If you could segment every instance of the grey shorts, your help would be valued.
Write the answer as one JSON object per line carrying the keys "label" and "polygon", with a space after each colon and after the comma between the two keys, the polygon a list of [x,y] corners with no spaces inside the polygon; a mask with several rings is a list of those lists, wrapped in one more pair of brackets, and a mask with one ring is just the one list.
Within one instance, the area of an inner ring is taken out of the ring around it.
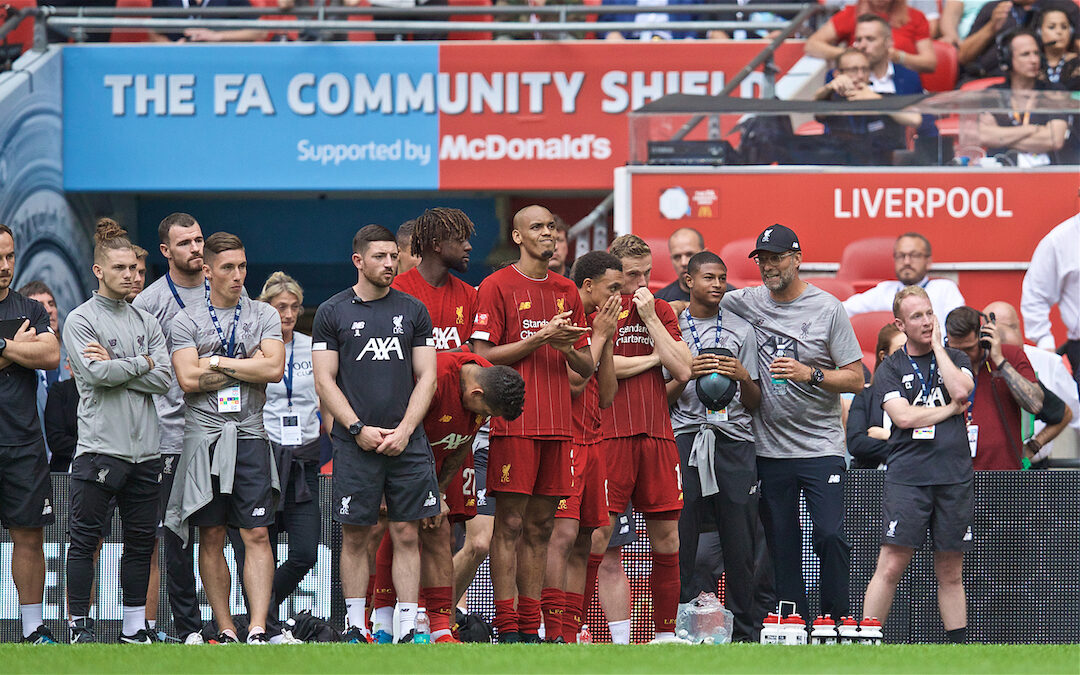
{"label": "grey shorts", "polygon": [[381,502],[385,497],[388,519],[397,522],[412,522],[439,514],[439,491],[432,452],[425,435],[419,434],[412,438],[405,450],[399,455],[391,457],[360,449],[352,439],[346,441],[335,436],[331,438],[334,452],[332,513],[335,520],[345,525],[371,526],[377,524]]}
{"label": "grey shorts", "polygon": [[[273,525],[276,518],[276,501],[271,482],[271,453],[268,440],[240,439],[237,443],[237,454],[232,494],[221,494],[218,476],[211,477],[214,495],[213,500],[190,517],[191,525],[199,527],[226,526],[241,529],[251,529]],[[212,459],[216,444],[210,450]]]}
{"label": "grey shorts", "polygon": [[40,528],[54,523],[54,502],[44,440],[40,439],[25,445],[0,445],[0,521],[4,528]]}
{"label": "grey shorts", "polygon": [[477,502],[476,509],[477,515],[490,516],[495,516],[495,494],[487,492],[486,485],[489,449],[488,440],[488,435],[478,433],[476,439],[473,450],[475,473]]}
{"label": "grey shorts", "polygon": [[971,550],[973,542],[974,500],[973,478],[965,482],[956,484],[915,486],[886,482],[883,503],[883,531],[882,542],[917,549],[922,546],[928,526],[932,534],[935,551],[964,552]]}

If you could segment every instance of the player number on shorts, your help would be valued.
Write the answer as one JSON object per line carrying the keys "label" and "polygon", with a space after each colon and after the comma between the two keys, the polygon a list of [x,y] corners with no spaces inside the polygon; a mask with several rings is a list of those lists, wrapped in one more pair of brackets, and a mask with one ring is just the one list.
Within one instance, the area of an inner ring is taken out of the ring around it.
{"label": "player number on shorts", "polygon": [[475,496],[476,492],[475,469],[466,467],[462,469],[463,479],[463,494],[467,496]]}
{"label": "player number on shorts", "polygon": [[682,482],[681,472],[681,468],[679,464],[675,464],[674,466],[678,489],[681,491],[683,487]]}

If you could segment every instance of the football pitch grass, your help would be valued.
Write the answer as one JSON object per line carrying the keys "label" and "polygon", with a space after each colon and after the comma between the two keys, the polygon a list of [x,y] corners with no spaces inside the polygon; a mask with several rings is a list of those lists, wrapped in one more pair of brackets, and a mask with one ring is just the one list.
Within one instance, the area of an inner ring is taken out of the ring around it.
{"label": "football pitch grass", "polygon": [[982,675],[1001,673],[1080,673],[1080,645],[913,645],[801,647],[750,645],[637,645],[633,646],[589,645],[382,645],[310,644],[253,646],[108,645],[46,646],[0,645],[0,672],[7,674],[28,673],[180,673],[422,673],[426,674],[461,673],[484,675],[495,673],[772,673],[867,673],[975,673]]}

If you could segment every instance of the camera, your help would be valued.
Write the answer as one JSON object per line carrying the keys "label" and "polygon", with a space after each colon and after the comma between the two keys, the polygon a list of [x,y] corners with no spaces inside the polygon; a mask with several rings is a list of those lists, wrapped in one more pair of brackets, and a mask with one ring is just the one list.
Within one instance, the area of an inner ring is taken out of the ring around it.
{"label": "camera", "polygon": [[[988,351],[991,347],[989,336],[984,330],[980,330],[979,346]],[[993,311],[988,314],[988,319],[985,325],[992,325],[996,323],[996,317]]]}

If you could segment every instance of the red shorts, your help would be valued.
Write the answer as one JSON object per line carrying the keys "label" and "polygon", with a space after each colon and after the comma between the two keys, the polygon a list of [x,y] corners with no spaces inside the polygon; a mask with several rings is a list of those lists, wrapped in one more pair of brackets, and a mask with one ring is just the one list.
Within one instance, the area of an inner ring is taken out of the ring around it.
{"label": "red shorts", "polygon": [[606,474],[602,443],[573,446],[574,495],[559,501],[555,518],[568,518],[580,521],[580,527],[587,528],[601,527],[610,524],[610,519],[605,486]]}
{"label": "red shorts", "polygon": [[571,464],[571,443],[570,439],[530,438],[510,436],[492,436],[490,439],[486,491],[496,494],[500,492],[557,497],[569,496],[573,491],[573,478]]}
{"label": "red shorts", "polygon": [[606,457],[608,506],[611,513],[621,514],[631,501],[636,510],[646,514],[679,511],[683,505],[682,483],[677,446],[672,440],[659,439],[642,435],[607,440],[603,446]]}
{"label": "red shorts", "polygon": [[463,465],[450,481],[446,489],[445,498],[449,511],[449,518],[452,523],[463,522],[476,516],[476,482],[472,451],[468,452]]}

